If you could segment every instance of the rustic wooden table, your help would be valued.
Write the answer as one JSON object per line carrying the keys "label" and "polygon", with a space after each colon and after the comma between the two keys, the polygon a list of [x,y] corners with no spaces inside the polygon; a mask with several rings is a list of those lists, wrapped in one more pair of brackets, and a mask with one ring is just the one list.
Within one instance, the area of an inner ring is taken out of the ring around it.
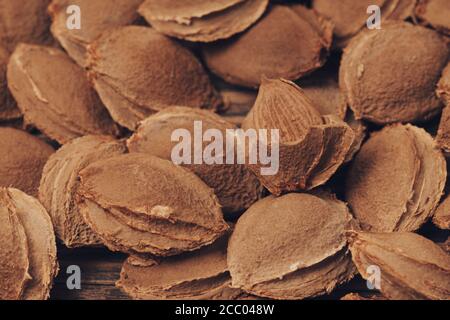
{"label": "rustic wooden table", "polygon": [[[127,295],[115,287],[115,283],[118,279],[123,261],[126,259],[126,255],[118,253],[113,253],[103,248],[87,249],[74,249],[70,250],[62,246],[58,246],[58,255],[60,267],[60,271],[55,281],[51,294],[51,299],[58,300],[76,300],[85,299],[89,300],[122,299],[128,299]],[[68,290],[67,280],[70,275],[66,272],[69,265],[76,265],[80,267],[81,271],[81,289]]]}

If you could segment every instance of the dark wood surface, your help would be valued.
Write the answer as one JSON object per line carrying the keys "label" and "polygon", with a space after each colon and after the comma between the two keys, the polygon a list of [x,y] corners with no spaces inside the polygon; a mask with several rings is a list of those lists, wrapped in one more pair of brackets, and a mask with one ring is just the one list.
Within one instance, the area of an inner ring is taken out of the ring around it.
{"label": "dark wood surface", "polygon": [[[69,249],[59,246],[58,259],[59,257],[60,270],[53,287],[51,294],[51,299],[58,300],[74,300],[85,299],[89,300],[122,299],[128,299],[128,296],[116,287],[115,284],[119,277],[122,264],[127,256],[119,253],[113,253],[103,248],[87,249]],[[81,271],[81,289],[68,290],[67,280],[70,275],[66,273],[69,265],[76,265],[80,267]]]}

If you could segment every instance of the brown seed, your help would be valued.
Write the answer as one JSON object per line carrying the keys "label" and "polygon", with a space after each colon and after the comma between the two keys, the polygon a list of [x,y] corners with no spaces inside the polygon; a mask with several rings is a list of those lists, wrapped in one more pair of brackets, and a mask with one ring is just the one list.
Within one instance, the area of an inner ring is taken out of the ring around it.
{"label": "brown seed", "polygon": [[241,116],[247,114],[251,109],[256,99],[257,95],[257,91],[238,88],[225,88],[219,91],[224,102],[224,108],[227,112],[223,115],[227,117],[234,116]]}
{"label": "brown seed", "polygon": [[332,27],[329,23],[312,11],[299,5],[290,7],[286,6],[275,5],[269,11],[256,25],[241,35],[225,41],[205,46],[203,51],[206,64],[213,72],[230,83],[250,87],[258,87],[263,76],[271,78],[284,78],[290,80],[294,80],[311,72],[324,64],[331,42]]}
{"label": "brown seed", "polygon": [[[26,284],[30,281],[27,238],[25,231],[16,214],[11,212],[8,207],[3,205],[2,197],[0,199],[0,222],[2,227],[0,229],[0,238],[1,242],[0,249],[0,256],[2,263],[0,263],[0,300],[16,300],[20,299]],[[3,195],[0,192],[0,197]]]}
{"label": "brown seed", "polygon": [[[95,0],[53,0],[49,7],[49,11],[52,17],[53,22],[51,26],[51,32],[72,58],[81,66],[86,66],[86,56],[87,46],[100,36],[104,32],[111,29],[131,24],[139,18],[137,11],[138,7],[144,0],[117,0],[113,1]],[[75,5],[79,6],[82,14],[82,24],[81,29],[71,29],[67,28],[68,14],[65,12],[70,5]]]}
{"label": "brown seed", "polygon": [[168,161],[145,154],[134,153],[97,161],[80,172],[81,181],[78,190],[80,211],[88,224],[98,235],[110,249],[135,254],[152,254],[160,256],[167,256],[197,249],[213,242],[221,236],[229,228],[223,219],[218,201],[212,190],[203,183],[195,174]]}
{"label": "brown seed", "polygon": [[[415,18],[414,14],[414,10],[417,4],[417,0],[386,0],[384,3],[384,8],[382,8],[382,17],[386,20],[406,20],[410,18],[413,19]],[[383,16],[384,13],[384,18]]]}
{"label": "brown seed", "polygon": [[173,41],[149,28],[133,26],[128,26],[106,33],[91,45],[89,51],[89,63],[90,73],[99,94],[114,119],[120,124],[132,130],[136,129],[139,121],[169,106],[180,105],[196,108],[216,109],[221,102],[201,64],[190,51]]}
{"label": "brown seed", "polygon": [[442,73],[441,79],[440,80],[438,84],[437,93],[447,104],[450,104],[450,62],[446,67]]}
{"label": "brown seed", "polygon": [[8,90],[7,83],[6,74],[7,66],[9,59],[9,54],[4,47],[0,46],[0,122],[4,122],[14,120],[20,118],[21,114],[15,103]]}
{"label": "brown seed", "polygon": [[362,295],[358,293],[349,293],[340,299],[340,300],[355,301],[365,301],[382,300],[386,300],[382,295],[376,294],[366,295]]}
{"label": "brown seed", "polygon": [[430,25],[437,30],[447,35],[450,35],[450,23],[449,19],[450,13],[450,2],[446,0],[419,0],[419,3],[416,8],[415,12],[417,17],[425,23],[423,24]]}
{"label": "brown seed", "polygon": [[15,49],[16,45],[22,42],[26,43],[45,44],[49,44],[51,38],[49,30],[50,18],[46,11],[50,0],[29,1],[27,0],[0,0],[0,46],[3,45],[11,52]]}
{"label": "brown seed", "polygon": [[79,185],[78,175],[80,171],[92,163],[99,160],[108,158],[122,154],[126,152],[125,144],[107,136],[86,136],[74,140],[65,145],[49,158],[44,168],[39,190],[39,199],[47,210],[51,217],[57,235],[67,247],[71,248],[76,247],[98,245],[102,242],[87,225],[82,218],[75,196]]}
{"label": "brown seed", "polygon": [[350,168],[346,183],[346,200],[364,230],[384,232],[401,231],[415,231],[429,219],[438,204],[443,191],[447,175],[445,160],[431,136],[422,129],[409,125],[393,125],[373,134],[363,146]]}
{"label": "brown seed", "polygon": [[229,38],[235,34],[243,31],[249,27],[259,19],[265,11],[269,2],[268,0],[215,0],[211,1],[193,0],[188,1],[184,0],[147,0],[139,7],[139,12],[156,30],[167,35],[191,41],[208,42]]}
{"label": "brown seed", "polygon": [[[56,258],[56,244],[53,227],[50,218],[48,214],[41,204],[34,198],[25,194],[19,190],[11,188],[0,188],[0,209],[2,218],[9,218],[14,223],[18,223],[22,226],[24,234],[26,237],[26,243],[21,242],[16,234],[15,239],[10,239],[17,246],[21,246],[14,252],[19,258],[22,252],[26,252],[28,260],[26,264],[18,263],[15,258],[9,257],[12,259],[5,267],[16,269],[15,272],[23,273],[23,270],[27,269],[25,276],[26,281],[21,293],[14,299],[33,300],[43,300],[48,299],[53,280],[58,271],[58,264]],[[2,266],[7,261],[2,259]],[[21,283],[19,280],[14,286]],[[4,241],[1,246],[5,247]]]}
{"label": "brown seed", "polygon": [[14,207],[14,210],[23,226],[26,234],[29,252],[30,270],[31,279],[22,295],[22,299],[31,300],[39,300],[48,299],[53,280],[58,271],[58,266],[56,254],[56,244],[54,232],[51,220],[47,212],[37,199],[27,195],[19,190],[10,188],[3,190],[4,199],[9,207]]}
{"label": "brown seed", "polygon": [[172,1],[170,0],[149,0],[141,7],[149,9],[149,14],[151,15],[152,19],[164,21],[175,21],[180,23],[189,24],[192,18],[200,18],[207,15],[224,10],[244,1],[245,0],[214,0],[210,1],[194,0],[187,0],[183,1],[177,0]]}
{"label": "brown seed", "polygon": [[54,151],[52,147],[39,139],[23,131],[11,128],[0,128],[0,187],[12,187],[17,188],[31,195],[37,195],[40,180],[43,168],[48,158]]}
{"label": "brown seed", "polygon": [[215,86],[219,89],[224,105],[223,111],[221,115],[229,122],[239,127],[241,127],[246,115],[250,111],[253,106],[257,96],[257,91],[246,88],[233,86],[221,81],[215,82]]}
{"label": "brown seed", "polygon": [[406,122],[427,120],[438,113],[443,105],[435,95],[435,88],[443,69],[447,63],[449,52],[447,45],[437,33],[422,27],[403,22],[384,23],[382,30],[367,30],[362,32],[354,38],[344,52],[340,70],[340,86],[346,96],[347,100],[357,119],[364,119],[380,124],[386,124],[394,122]]}
{"label": "brown seed", "polygon": [[342,48],[346,46],[351,38],[364,28],[369,17],[366,9],[371,5],[376,5],[381,8],[381,18],[384,20],[403,20],[413,15],[416,0],[343,0],[339,1],[331,0],[313,0],[313,8],[321,14],[331,20],[335,26],[334,35],[335,33],[335,46]]}
{"label": "brown seed", "polygon": [[236,126],[241,127],[246,115],[251,109],[255,103],[257,92],[252,90],[243,90],[239,88],[234,89],[222,89],[220,93],[222,97],[225,111],[222,116],[229,122]]}
{"label": "brown seed", "polygon": [[361,30],[367,18],[367,14],[366,11],[368,6],[372,4],[379,6],[383,4],[384,0],[362,0],[343,0],[337,2],[332,0],[313,0],[313,8],[326,17],[332,20],[335,25],[334,33],[336,38],[337,43],[339,46],[343,46],[344,42],[353,36]]}
{"label": "brown seed", "polygon": [[66,143],[74,138],[88,134],[117,134],[117,129],[89,83],[82,68],[77,65],[61,50],[48,47],[22,44],[17,47],[9,61],[7,75],[9,88],[17,102],[20,109],[24,115],[25,122],[35,126],[48,136],[61,144]]}
{"label": "brown seed", "polygon": [[237,223],[228,245],[228,266],[232,279],[232,286],[246,291],[255,295],[277,299],[300,299],[317,296],[331,292],[336,286],[352,278],[354,270],[346,244],[344,232],[350,225],[352,218],[345,204],[337,200],[329,194],[324,193],[316,195],[304,194],[288,194],[277,198],[272,196],[260,200],[244,213]]}
{"label": "brown seed", "polygon": [[435,212],[433,218],[433,223],[441,229],[445,229],[450,230],[450,198],[448,195],[438,207]]}
{"label": "brown seed", "polygon": [[344,161],[354,140],[354,133],[344,122],[333,115],[322,117],[302,90],[292,82],[285,80],[271,80],[265,79],[261,85],[257,99],[253,108],[243,123],[243,129],[279,129],[280,140],[279,153],[279,171],[274,175],[262,175],[260,171],[262,164],[249,164],[248,166],[270,192],[274,194],[279,194],[286,191],[310,189],[323,184],[332,176]]}
{"label": "brown seed", "polygon": [[[311,126],[319,125],[323,124],[322,116],[302,90],[292,82],[285,80],[272,80],[264,79],[258,94],[255,104],[243,125],[244,127],[250,127],[254,125],[258,128],[280,128],[280,138],[286,142],[291,142],[304,138]],[[285,114],[292,115],[292,122],[289,122],[284,119]]]}
{"label": "brown seed", "polygon": [[[235,129],[235,126],[225,121],[220,117],[207,110],[196,110],[184,107],[171,107],[152,116],[143,121],[133,136],[127,141],[128,149],[132,152],[147,153],[171,161],[171,155],[178,142],[172,142],[171,135],[176,129],[187,129],[193,137],[194,134],[194,125],[195,121],[201,121],[202,131],[212,129],[219,130],[226,138],[226,129]],[[209,187],[213,188],[225,213],[229,216],[244,210],[261,197],[263,188],[256,177],[242,164],[226,164],[226,153],[221,153],[223,164],[194,164],[191,158],[192,163],[183,165],[191,170],[204,181]],[[210,143],[205,142],[201,153]],[[192,156],[195,148],[192,144]],[[225,149],[225,139],[222,145]]]}
{"label": "brown seed", "polygon": [[353,131],[355,136],[354,140],[346,157],[345,162],[347,163],[353,160],[355,156],[359,151],[367,135],[368,130],[366,124],[360,120],[356,120],[353,113],[350,113],[346,118],[346,122]]}
{"label": "brown seed", "polygon": [[437,244],[445,251],[449,254],[450,254],[450,236],[448,236],[446,240],[443,242]]}
{"label": "brown seed", "polygon": [[300,81],[300,86],[304,92],[312,102],[315,108],[323,115],[328,115],[333,114],[344,120],[347,113],[347,106],[346,101],[339,88],[338,82],[334,79],[333,75],[325,73],[321,73],[314,77],[312,76]]}
{"label": "brown seed", "polygon": [[436,139],[440,147],[446,152],[450,152],[450,63],[444,70],[441,79],[438,84],[437,93],[438,95],[446,105],[443,111],[440,122],[439,128]]}
{"label": "brown seed", "polygon": [[142,262],[132,257],[128,258],[123,265],[118,286],[135,299],[184,299],[213,299],[228,300],[237,298],[242,295],[242,290],[230,288],[231,280],[227,266],[227,249],[228,237],[224,237],[213,244],[196,251],[173,257],[166,258],[159,263],[155,261],[149,265],[148,261],[142,265]]}
{"label": "brown seed", "polygon": [[380,288],[383,295],[389,299],[441,299],[446,300],[450,295],[450,256],[430,240],[413,233],[404,232],[384,233],[350,232],[349,237],[353,260],[363,278],[368,279],[371,275],[368,270],[369,266],[379,266],[381,279]]}
{"label": "brown seed", "polygon": [[441,149],[447,153],[449,153],[450,151],[450,104],[443,109],[443,110],[440,121],[438,132],[436,137],[436,141]]}
{"label": "brown seed", "polygon": [[351,161],[356,153],[358,152],[366,136],[366,125],[361,121],[355,119],[353,114],[347,110],[347,104],[344,96],[340,90],[338,82],[334,79],[334,75],[325,70],[324,72],[318,71],[313,74],[315,75],[301,81],[300,85],[305,94],[310,98],[315,108],[324,116],[332,114],[337,116],[344,121],[354,130],[355,138],[348,154],[347,154],[345,162]]}

